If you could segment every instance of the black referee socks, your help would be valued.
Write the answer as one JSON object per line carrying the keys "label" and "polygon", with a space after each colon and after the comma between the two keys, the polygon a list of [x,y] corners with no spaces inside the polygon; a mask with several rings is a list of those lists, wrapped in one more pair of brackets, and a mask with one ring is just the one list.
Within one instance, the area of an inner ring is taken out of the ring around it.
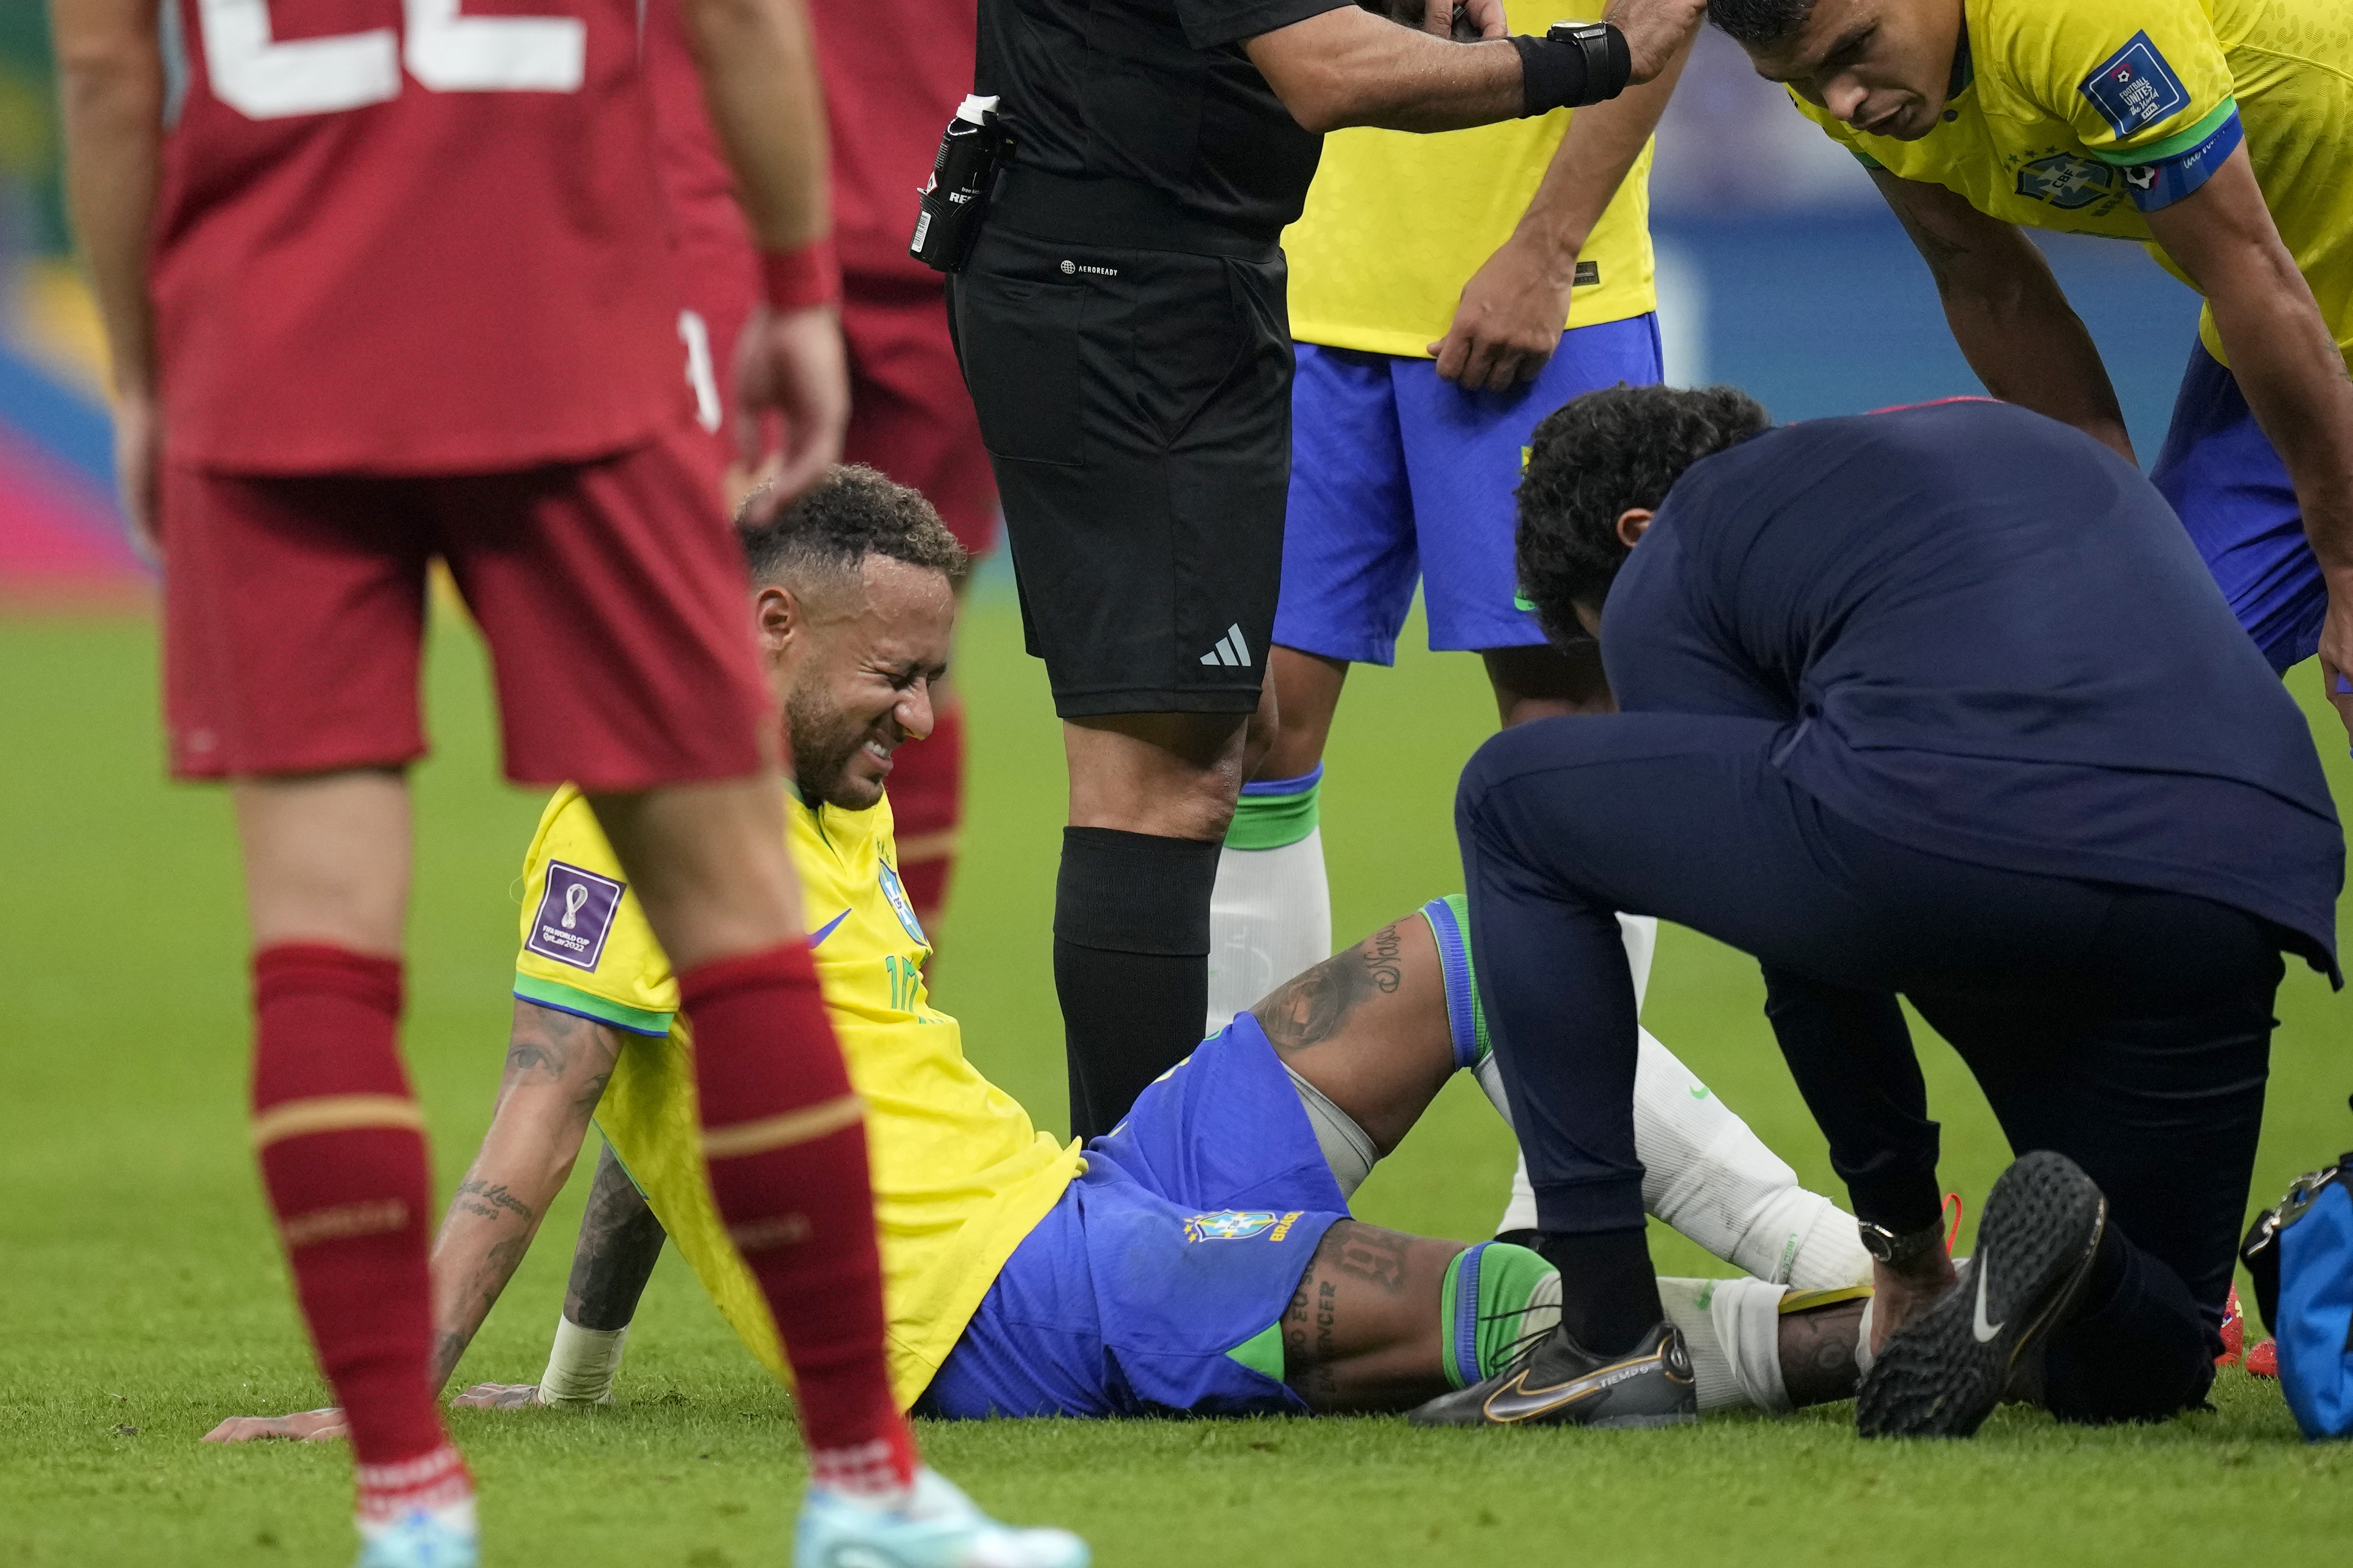
{"label": "black referee socks", "polygon": [[1191,1052],[1200,1040],[1207,1006],[1209,909],[1222,845],[1102,828],[1066,827],[1057,889],[1053,961],[1057,991],[1065,1022],[1072,1133],[1084,1140],[1108,1131],[1123,1119],[1144,1089]]}

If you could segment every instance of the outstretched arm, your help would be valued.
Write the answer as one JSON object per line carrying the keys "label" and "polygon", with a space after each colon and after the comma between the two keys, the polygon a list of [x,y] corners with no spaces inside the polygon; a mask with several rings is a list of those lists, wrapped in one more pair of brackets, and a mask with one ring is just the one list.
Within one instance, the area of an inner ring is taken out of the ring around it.
{"label": "outstretched arm", "polygon": [[[1505,41],[1502,6],[1485,2],[1472,8],[1482,26],[1483,42],[1454,43],[1447,39],[1438,4],[1430,5],[1428,29],[1398,25],[1357,5],[1344,5],[1246,40],[1247,53],[1301,126],[1319,133],[1356,125],[1414,132],[1439,132],[1512,120],[1525,111],[1529,96],[1518,47]],[[1608,19],[1624,34],[1631,58],[1631,82],[1648,82],[1667,68],[1697,30],[1704,0],[1620,0]],[[1578,101],[1599,101],[1603,92]]]}
{"label": "outstretched arm", "polygon": [[[611,1336],[628,1326],[665,1241],[664,1229],[609,1146],[602,1151],[578,1234],[563,1316],[565,1322],[594,1336]],[[584,1337],[579,1358],[586,1366],[558,1367],[566,1355],[561,1345],[551,1358],[552,1386],[485,1383],[470,1386],[451,1403],[460,1408],[515,1409],[543,1404],[593,1404],[604,1398],[618,1357],[618,1340]],[[565,1388],[561,1381],[568,1371],[583,1387]]]}
{"label": "outstretched arm", "polygon": [[2112,384],[2088,331],[2066,300],[2042,255],[2016,226],[1988,217],[1951,190],[1873,169],[1873,179],[1929,267],[1957,345],[1990,394],[2080,428],[2131,461],[2136,460]]}
{"label": "outstretched arm", "polygon": [[[565,1183],[625,1037],[607,1026],[518,999],[514,1005],[507,1058],[490,1130],[447,1212],[431,1258],[435,1322],[434,1388],[443,1385],[526,1252],[549,1204]],[[330,1409],[287,1416],[228,1418],[206,1436],[207,1441],[232,1442],[270,1437],[313,1439],[345,1436],[340,1411]]]}

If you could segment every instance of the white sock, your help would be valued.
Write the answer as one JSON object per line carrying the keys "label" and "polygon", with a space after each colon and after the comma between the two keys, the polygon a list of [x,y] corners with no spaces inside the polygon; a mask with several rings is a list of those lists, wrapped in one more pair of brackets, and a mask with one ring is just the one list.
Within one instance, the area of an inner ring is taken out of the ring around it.
{"label": "white sock", "polygon": [[1717,1257],[1760,1279],[1808,1289],[1848,1285],[1868,1278],[1868,1263],[1852,1222],[1831,1199],[1800,1187],[1793,1171],[1654,1037],[1641,1033],[1634,1107],[1638,1152],[1645,1166],[1644,1199],[1648,1210]]}
{"label": "white sock", "polygon": [[1705,1279],[1662,1278],[1657,1283],[1670,1320],[1683,1331],[1693,1363],[1700,1411],[1743,1406],[1780,1415],[1792,1409],[1778,1358],[1778,1310],[1785,1288],[1756,1279]]}
{"label": "white sock", "polygon": [[[1657,942],[1657,920],[1653,917],[1621,914],[1618,916],[1634,992],[1638,1019],[1644,1002]],[[1517,1157],[1505,1211],[1496,1228],[1496,1235],[1537,1228],[1535,1201],[1524,1152]],[[1514,1123],[1499,1068],[1491,1054],[1480,1061],[1473,1075],[1507,1125]]]}
{"label": "white sock", "polygon": [[622,1359],[628,1326],[608,1331],[586,1329],[560,1315],[549,1361],[539,1383],[539,1403],[553,1406],[579,1406],[612,1402],[611,1384]]}
{"label": "white sock", "polygon": [[1333,950],[1329,888],[1316,815],[1322,768],[1300,779],[1253,783],[1245,786],[1220,856],[1211,905],[1207,1034],[1213,1035],[1273,989],[1330,956]]}

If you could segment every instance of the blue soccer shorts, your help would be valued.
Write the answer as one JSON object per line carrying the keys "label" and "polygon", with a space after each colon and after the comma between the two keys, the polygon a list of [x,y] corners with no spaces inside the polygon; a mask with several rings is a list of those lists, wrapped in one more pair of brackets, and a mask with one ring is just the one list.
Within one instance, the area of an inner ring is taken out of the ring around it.
{"label": "blue soccer shorts", "polygon": [[1568,331],[1537,378],[1506,392],[1467,392],[1438,376],[1434,361],[1299,343],[1293,396],[1293,458],[1274,642],[1326,658],[1388,666],[1419,578],[1433,650],[1463,650],[1540,645],[1546,641],[1534,616],[1515,606],[1514,496],[1532,432],[1543,418],[1578,395],[1620,384],[1655,384],[1663,375],[1656,316],[1646,315]]}
{"label": "blue soccer shorts", "polygon": [[914,1408],[919,1415],[950,1418],[1298,1413],[1307,1406],[1284,1383],[1281,1321],[1325,1231],[1348,1214],[1289,1075],[1255,1020],[1247,1012],[1146,1089],[1123,1124],[1088,1144],[1086,1170],[1011,1256],[959,1341]]}
{"label": "blue soccer shorts", "polygon": [[2175,510],[2240,622],[2278,674],[2316,654],[2327,604],[2327,588],[2304,531],[2300,507],[2284,463],[2257,425],[2233,375],[2200,344],[2195,346],[2151,479]]}

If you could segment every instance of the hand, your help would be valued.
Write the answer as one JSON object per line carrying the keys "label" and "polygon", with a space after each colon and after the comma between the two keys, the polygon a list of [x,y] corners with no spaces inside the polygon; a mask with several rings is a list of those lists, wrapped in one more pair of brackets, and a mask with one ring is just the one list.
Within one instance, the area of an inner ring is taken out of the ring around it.
{"label": "hand", "polygon": [[2340,682],[2353,676],[2353,580],[2341,584],[2330,582],[2328,605],[2318,642],[2324,692],[2348,730],[2348,738],[2353,738],[2353,692],[2340,690]]}
{"label": "hand", "polygon": [[[734,363],[736,445],[744,464],[772,482],[767,493],[753,498],[744,518],[746,522],[764,522],[813,485],[839,457],[849,410],[846,359],[838,313],[830,306],[817,306],[780,315],[764,305],[755,311],[737,341]],[[770,418],[782,424],[782,446],[775,454],[765,448]]]}
{"label": "hand", "polygon": [[271,1417],[238,1416],[224,1420],[200,1440],[210,1443],[235,1443],[264,1440],[323,1441],[347,1439],[350,1432],[343,1411],[336,1406]]}
{"label": "hand", "polygon": [[1613,0],[1603,19],[1618,27],[1626,38],[1631,58],[1630,82],[1649,82],[1663,72],[1699,27],[1704,16],[1706,0]]}
{"label": "hand", "polygon": [[1515,235],[1495,252],[1467,282],[1446,338],[1430,345],[1439,374],[1470,391],[1508,389],[1538,374],[1559,343],[1569,306],[1576,265],[1575,254],[1559,255],[1553,247]]}
{"label": "hand", "polygon": [[157,504],[157,483],[162,436],[160,410],[151,394],[118,395],[113,410],[115,460],[121,507],[128,522],[132,545],[143,560],[160,567],[164,558]]}
{"label": "hand", "polygon": [[1890,1334],[1927,1310],[1958,1284],[1958,1276],[1947,1251],[1941,1245],[1932,1252],[1898,1268],[1874,1260],[1872,1351],[1875,1357]]}
{"label": "hand", "polygon": [[470,1386],[450,1402],[455,1408],[510,1410],[535,1407],[542,1405],[537,1384],[507,1384],[483,1383]]}

